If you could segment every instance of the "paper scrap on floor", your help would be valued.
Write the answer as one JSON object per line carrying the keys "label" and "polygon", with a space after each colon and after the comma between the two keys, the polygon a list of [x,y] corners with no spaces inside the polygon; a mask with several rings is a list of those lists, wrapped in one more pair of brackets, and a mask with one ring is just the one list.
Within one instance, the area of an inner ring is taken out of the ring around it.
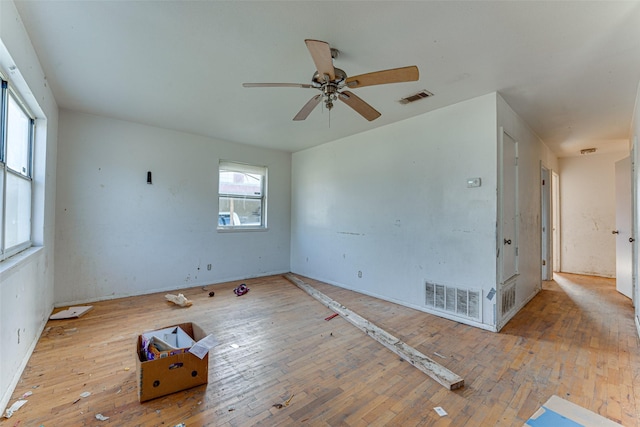
{"label": "paper scrap on floor", "polygon": [[74,318],[78,318],[85,314],[93,308],[93,306],[74,306],[51,315],[50,318],[52,320],[69,319]]}

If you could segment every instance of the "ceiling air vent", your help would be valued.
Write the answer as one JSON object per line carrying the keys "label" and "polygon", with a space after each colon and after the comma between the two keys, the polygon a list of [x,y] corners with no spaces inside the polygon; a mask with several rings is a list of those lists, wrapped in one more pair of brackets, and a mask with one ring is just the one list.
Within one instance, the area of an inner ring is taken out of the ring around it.
{"label": "ceiling air vent", "polygon": [[427,90],[423,90],[423,91],[417,93],[411,96],[404,98],[403,98],[398,101],[402,104],[406,104],[410,103],[433,96],[433,94]]}

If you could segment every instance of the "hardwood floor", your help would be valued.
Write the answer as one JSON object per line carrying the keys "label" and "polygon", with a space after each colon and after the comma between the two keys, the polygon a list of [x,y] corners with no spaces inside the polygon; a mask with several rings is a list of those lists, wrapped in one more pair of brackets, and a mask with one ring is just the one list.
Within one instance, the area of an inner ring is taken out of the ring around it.
{"label": "hardwood floor", "polygon": [[[305,278],[305,282],[381,327],[464,378],[464,389],[449,391],[339,317],[324,321],[332,312],[279,275],[245,281],[251,292],[238,298],[232,291],[240,282],[183,290],[194,306],[182,309],[164,302],[164,293],[94,303],[94,309],[79,319],[49,321],[9,404],[32,391],[27,403],[10,418],[0,420],[0,426],[173,426],[182,422],[189,426],[287,426],[291,425],[332,426],[390,425],[395,426],[521,426],[553,393],[626,426],[640,425],[640,351],[630,300],[616,292],[614,280],[563,274],[544,284],[543,289],[498,335]],[[210,352],[209,384],[140,404],[137,399],[135,344],[138,333],[183,322],[194,322],[216,336],[220,344]],[[434,410],[439,405],[449,413],[441,418]],[[97,413],[110,417],[106,422],[95,419]],[[79,398],[84,391],[92,392],[89,397]]]}

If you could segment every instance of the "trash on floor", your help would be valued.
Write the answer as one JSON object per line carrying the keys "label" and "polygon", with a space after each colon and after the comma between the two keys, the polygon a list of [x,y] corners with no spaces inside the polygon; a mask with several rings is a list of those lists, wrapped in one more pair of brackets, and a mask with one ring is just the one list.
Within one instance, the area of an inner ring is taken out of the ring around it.
{"label": "trash on floor", "polygon": [[339,314],[337,313],[335,313],[329,316],[324,319],[325,321],[329,321],[334,318],[338,316]]}
{"label": "trash on floor", "polygon": [[234,294],[235,292],[236,296],[241,296],[249,292],[249,288],[244,283],[234,289]]}
{"label": "trash on floor", "polygon": [[177,295],[171,294],[166,294],[165,297],[168,301],[182,307],[189,307],[192,305],[192,301],[189,300],[181,293]]}
{"label": "trash on floor", "polygon": [[214,291],[210,291],[208,295],[210,296],[208,297],[213,297],[215,296],[215,292]]}
{"label": "trash on floor", "polygon": [[434,409],[438,415],[442,417],[448,415],[448,413],[441,407],[434,407]]}
{"label": "trash on floor", "polygon": [[18,400],[12,404],[11,407],[7,408],[4,416],[5,418],[9,418],[18,410],[25,404],[27,403],[27,400]]}
{"label": "trash on floor", "polygon": [[99,413],[95,415],[95,418],[100,421],[107,421],[110,417],[102,415],[102,414]]}
{"label": "trash on floor", "polygon": [[291,401],[294,396],[294,394],[292,394],[285,402],[281,403],[277,403],[272,405],[272,407],[274,407],[278,409],[281,409],[289,405]]}
{"label": "trash on floor", "polygon": [[93,306],[77,306],[73,307],[69,307],[68,309],[60,311],[56,313],[51,315],[49,319],[54,320],[64,319],[79,318],[85,314],[89,311],[93,309]]}

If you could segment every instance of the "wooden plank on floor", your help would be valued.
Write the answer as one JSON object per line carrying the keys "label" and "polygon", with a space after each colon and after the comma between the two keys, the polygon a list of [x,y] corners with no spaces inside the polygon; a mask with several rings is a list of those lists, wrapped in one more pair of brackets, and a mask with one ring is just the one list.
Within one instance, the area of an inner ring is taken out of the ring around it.
{"label": "wooden plank on floor", "polygon": [[461,377],[449,370],[384,330],[332,299],[318,291],[308,284],[293,275],[289,273],[283,276],[311,296],[339,314],[346,320],[389,349],[401,357],[409,362],[421,371],[442,385],[450,390],[454,390],[463,387],[465,381]]}

